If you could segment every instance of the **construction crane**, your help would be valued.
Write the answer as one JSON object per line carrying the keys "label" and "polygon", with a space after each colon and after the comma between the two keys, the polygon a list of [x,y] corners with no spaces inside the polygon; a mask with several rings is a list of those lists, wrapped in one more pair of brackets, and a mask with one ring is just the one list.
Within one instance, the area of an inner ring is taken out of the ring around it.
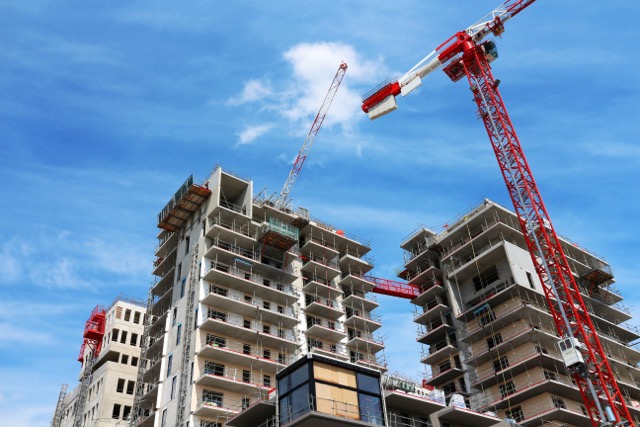
{"label": "construction crane", "polygon": [[396,96],[405,96],[420,86],[424,77],[440,68],[455,82],[466,76],[481,118],[486,129],[519,221],[532,260],[543,287],[546,299],[560,338],[558,345],[567,369],[577,383],[593,426],[635,426],[592,321],[532,174],[508,113],[498,89],[499,81],[493,77],[489,63],[498,57],[495,43],[486,37],[490,35],[499,36],[504,32],[504,24],[531,5],[536,0],[508,0],[480,21],[463,31],[458,32],[439,46],[399,79],[385,82],[364,98],[362,108],[373,120],[397,109]]}
{"label": "construction crane", "polygon": [[96,306],[93,310],[89,319],[86,321],[83,336],[84,340],[78,357],[78,361],[84,364],[84,368],[80,388],[77,399],[75,416],[74,417],[73,427],[82,427],[84,411],[90,384],[92,379],[94,365],[101,351],[106,324],[106,310],[101,306]]}
{"label": "construction crane", "polygon": [[320,109],[317,114],[309,132],[294,162],[294,164],[284,185],[283,188],[275,202],[276,207],[286,207],[290,194],[304,163],[310,152],[331,104],[348,68],[347,64],[342,62],[337,71]]}

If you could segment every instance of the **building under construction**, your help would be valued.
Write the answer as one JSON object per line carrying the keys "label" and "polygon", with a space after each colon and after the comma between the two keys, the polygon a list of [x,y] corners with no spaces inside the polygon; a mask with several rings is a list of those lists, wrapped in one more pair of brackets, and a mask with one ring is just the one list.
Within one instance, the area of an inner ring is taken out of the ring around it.
{"label": "building under construction", "polygon": [[149,293],[136,397],[131,426],[218,426],[245,408],[268,397],[274,390],[277,373],[302,355],[312,352],[380,370],[386,369],[379,352],[385,347],[375,332],[382,324],[372,312],[378,305],[370,292],[375,285],[363,277],[374,267],[368,256],[369,244],[310,216],[305,209],[292,210],[266,199],[254,198],[252,181],[216,167],[209,178],[197,185],[191,176],[178,190],[158,216],[158,243],[153,273],[157,279]]}
{"label": "building under construction", "polygon": [[55,427],[70,427],[117,426],[128,422],[133,404],[136,376],[138,368],[145,309],[144,303],[128,297],[119,296],[107,307],[97,306],[92,312],[84,330],[84,340],[78,359],[82,364],[79,376],[80,384],[67,394],[67,384],[62,387],[55,413],[51,425]]}
{"label": "building under construction", "polygon": [[[416,307],[414,320],[418,327],[418,341],[424,345],[421,361],[428,366],[427,385],[442,389],[449,400],[453,395],[462,396],[470,409],[511,419],[525,426],[535,426],[550,423],[567,426],[587,426],[591,424],[578,387],[567,371],[558,347],[559,338],[540,283],[515,214],[493,202],[487,200],[438,234],[426,228],[419,229],[401,244],[405,257],[400,277],[419,287],[420,295],[411,301]],[[566,239],[561,238],[561,243],[596,329],[636,425],[640,419],[640,351],[630,344],[640,337],[640,332],[626,322],[633,317],[621,302],[623,298],[615,289],[611,268],[603,259]]]}

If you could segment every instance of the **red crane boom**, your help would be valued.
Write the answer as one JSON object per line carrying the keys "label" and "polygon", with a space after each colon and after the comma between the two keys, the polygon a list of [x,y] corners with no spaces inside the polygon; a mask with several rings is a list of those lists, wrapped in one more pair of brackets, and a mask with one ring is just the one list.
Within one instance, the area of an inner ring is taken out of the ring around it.
{"label": "red crane boom", "polygon": [[535,268],[543,286],[544,293],[557,330],[562,339],[558,344],[564,357],[567,351],[575,357],[576,362],[569,363],[565,357],[567,368],[577,383],[593,427],[605,425],[617,426],[634,424],[611,367],[552,224],[512,123],[498,89],[499,81],[493,77],[489,63],[498,56],[493,41],[481,41],[489,32],[499,36],[504,30],[504,23],[536,0],[506,1],[492,13],[492,19],[457,33],[396,82],[386,84],[364,99],[362,109],[375,119],[396,109],[395,95],[408,93],[421,84],[421,78],[443,65],[446,74],[455,82],[466,76],[501,170]]}

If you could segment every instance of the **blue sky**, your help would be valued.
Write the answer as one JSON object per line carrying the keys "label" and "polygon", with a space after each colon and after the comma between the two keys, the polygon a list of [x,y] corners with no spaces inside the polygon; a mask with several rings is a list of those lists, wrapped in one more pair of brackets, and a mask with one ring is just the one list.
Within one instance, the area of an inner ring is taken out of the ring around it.
{"label": "blue sky", "polygon": [[[150,283],[158,211],[190,173],[203,180],[216,164],[254,180],[256,189],[280,190],[340,61],[348,62],[350,68],[294,191],[294,204],[309,208],[314,216],[372,241],[377,276],[391,278],[402,262],[401,240],[421,224],[437,229],[486,196],[509,207],[508,197],[487,138],[465,83],[452,84],[442,72],[430,75],[419,90],[399,102],[398,111],[372,123],[359,110],[359,96],[385,78],[404,73],[437,45],[489,12],[498,2],[457,1],[345,2],[267,2],[157,1],[69,2],[0,0],[0,178],[2,195],[0,257],[0,426],[48,426],[61,382],[75,384],[83,324],[95,304],[109,304],[118,293],[144,298]],[[636,21],[640,7],[632,2],[539,1],[509,23],[503,38],[497,40],[500,58],[491,64],[557,231],[608,259],[617,275],[617,285],[631,307],[636,307],[640,232],[640,159],[638,107],[640,58],[636,44]],[[416,377],[421,371],[410,304],[402,300],[380,298],[390,367]]]}

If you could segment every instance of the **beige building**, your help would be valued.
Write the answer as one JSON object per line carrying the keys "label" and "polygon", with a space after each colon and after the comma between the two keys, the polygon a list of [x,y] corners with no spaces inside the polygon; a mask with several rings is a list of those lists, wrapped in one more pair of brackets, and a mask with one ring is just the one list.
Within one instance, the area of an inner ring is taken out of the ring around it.
{"label": "beige building", "polygon": [[[117,426],[127,426],[132,407],[140,353],[140,343],[142,338],[145,307],[143,303],[130,298],[118,296],[106,310],[105,332],[101,351],[93,367],[93,373],[86,396],[81,425],[86,427]],[[74,425],[81,387],[79,384],[75,389],[65,396],[60,405],[59,427],[70,427]],[[80,375],[82,379],[88,353],[85,349]]]}
{"label": "beige building", "polygon": [[[411,302],[417,307],[414,321],[419,325],[418,341],[424,345],[421,361],[429,367],[430,375],[425,384],[443,389],[448,399],[453,395],[463,398],[469,408],[476,411],[512,419],[525,426],[534,426],[550,423],[566,426],[591,426],[576,383],[567,373],[557,346],[558,340],[539,280],[536,274],[515,214],[491,201],[487,200],[438,234],[424,228],[418,230],[401,244],[405,252],[404,270],[398,276],[421,287],[422,294]],[[600,257],[561,237],[562,245],[600,338],[636,424],[640,418],[640,372],[638,368],[640,352],[629,344],[640,337],[638,331],[626,322],[633,316],[622,304],[622,296],[616,291],[610,266]]]}
{"label": "beige building", "polygon": [[163,427],[177,425],[179,420],[186,425],[208,427],[224,423],[243,409],[268,397],[275,387],[275,375],[292,361],[311,351],[384,371],[385,365],[378,353],[385,347],[375,332],[382,324],[373,311],[378,305],[370,292],[374,285],[363,277],[374,267],[367,255],[370,250],[368,243],[309,216],[308,210],[277,207],[267,199],[254,197],[253,182],[217,167],[200,186],[189,178],[158,216],[159,235],[154,272],[157,280],[150,291],[147,331],[142,350],[144,360],[139,373],[143,385],[138,392],[138,417],[131,425]]}

